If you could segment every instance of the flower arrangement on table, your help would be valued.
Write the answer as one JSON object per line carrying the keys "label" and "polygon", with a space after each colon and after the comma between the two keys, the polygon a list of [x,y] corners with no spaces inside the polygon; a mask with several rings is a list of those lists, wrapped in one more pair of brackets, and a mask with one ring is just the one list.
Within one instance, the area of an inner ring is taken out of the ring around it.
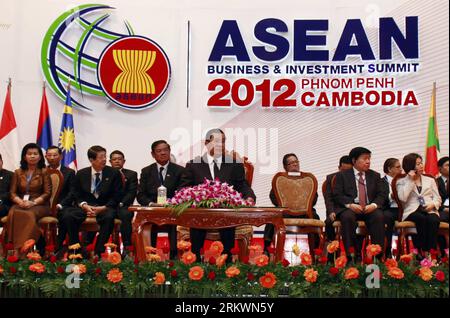
{"label": "flower arrangement on table", "polygon": [[167,206],[172,208],[175,215],[179,216],[188,208],[240,208],[254,205],[254,200],[243,199],[242,194],[235,190],[232,185],[220,182],[218,179],[212,180],[205,179],[203,183],[192,187],[188,187],[178,190],[172,198],[167,201]]}

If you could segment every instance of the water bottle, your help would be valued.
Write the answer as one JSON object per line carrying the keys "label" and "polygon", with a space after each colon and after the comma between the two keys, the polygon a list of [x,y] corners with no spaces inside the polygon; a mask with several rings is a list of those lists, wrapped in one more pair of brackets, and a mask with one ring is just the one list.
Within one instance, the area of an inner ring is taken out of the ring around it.
{"label": "water bottle", "polygon": [[157,204],[166,204],[167,196],[167,188],[165,186],[161,185],[157,190]]}

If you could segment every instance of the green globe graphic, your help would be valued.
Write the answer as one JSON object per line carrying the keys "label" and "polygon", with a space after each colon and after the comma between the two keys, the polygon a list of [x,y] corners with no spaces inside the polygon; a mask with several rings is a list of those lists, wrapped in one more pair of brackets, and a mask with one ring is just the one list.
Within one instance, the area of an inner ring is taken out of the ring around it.
{"label": "green globe graphic", "polygon": [[[98,82],[96,74],[100,54],[104,48],[117,39],[135,34],[128,22],[124,20],[124,28],[127,33],[123,34],[101,27],[110,16],[107,12],[115,8],[106,5],[98,4],[85,4],[72,9],[65,12],[54,21],[46,33],[41,48],[41,65],[44,76],[50,88],[61,100],[65,100],[70,83],[71,93],[76,90],[77,94],[71,96],[73,105],[90,110],[83,102],[83,95],[106,96]],[[89,47],[94,41],[97,48],[95,55],[90,53]]]}

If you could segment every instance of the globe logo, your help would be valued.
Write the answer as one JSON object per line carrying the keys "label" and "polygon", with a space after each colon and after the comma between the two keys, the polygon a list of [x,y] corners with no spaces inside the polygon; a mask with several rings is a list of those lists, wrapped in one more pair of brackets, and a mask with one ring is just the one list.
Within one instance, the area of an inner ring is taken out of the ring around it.
{"label": "globe logo", "polygon": [[138,110],[145,109],[155,105],[159,101],[166,91],[170,80],[170,65],[167,56],[160,46],[150,39],[135,35],[131,25],[125,20],[121,26],[121,31],[111,30],[107,26],[113,7],[99,4],[86,4],[67,11],[62,14],[51,24],[44,37],[41,49],[41,66],[44,77],[50,89],[64,102],[70,83],[72,104],[84,109],[92,110],[87,104],[86,96],[106,97],[115,105],[125,109]]}

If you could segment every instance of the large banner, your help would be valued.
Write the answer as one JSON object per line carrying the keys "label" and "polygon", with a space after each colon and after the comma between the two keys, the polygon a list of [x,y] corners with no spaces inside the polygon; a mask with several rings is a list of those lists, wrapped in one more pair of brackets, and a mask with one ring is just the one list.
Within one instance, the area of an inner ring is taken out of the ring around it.
{"label": "large banner", "polygon": [[[125,153],[127,168],[139,171],[151,162],[150,145],[154,140],[165,139],[171,144],[174,160],[181,165],[203,152],[204,133],[210,128],[219,127],[225,131],[227,149],[248,157],[255,166],[253,185],[259,206],[270,206],[269,193],[273,174],[283,169],[281,159],[285,153],[297,153],[301,170],[313,173],[321,185],[326,175],[337,170],[338,160],[356,146],[363,146],[372,150],[372,169],[382,172],[383,162],[390,157],[401,158],[410,151],[425,155],[428,119],[433,83],[436,83],[436,115],[441,155],[448,155],[449,56],[448,3],[444,0],[424,2],[417,0],[369,1],[209,1],[205,0],[105,1],[99,4],[69,1],[0,0],[0,79],[4,84],[0,91],[0,101],[4,100],[8,77],[12,78],[11,98],[16,120],[20,146],[36,141],[42,86],[45,81],[55,144],[60,139],[59,129],[70,84],[74,131],[78,167],[88,166],[87,149],[94,144],[103,145],[109,152],[118,149]],[[320,195],[317,207],[318,215],[325,216],[323,199]],[[18,162],[3,162],[10,169],[18,166]]]}

